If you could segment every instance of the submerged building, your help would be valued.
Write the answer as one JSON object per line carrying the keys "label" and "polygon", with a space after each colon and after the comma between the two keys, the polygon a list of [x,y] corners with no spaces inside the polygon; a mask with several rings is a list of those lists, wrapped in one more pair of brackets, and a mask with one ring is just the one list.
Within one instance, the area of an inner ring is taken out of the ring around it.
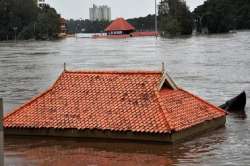
{"label": "submerged building", "polygon": [[4,127],[6,135],[19,135],[52,136],[72,137],[120,139],[149,141],[174,142],[187,137],[224,126],[226,119],[226,113],[221,109],[186,91],[178,87],[166,72],[150,71],[105,71],[101,72],[97,71],[64,71],[53,85],[46,91],[23,105],[11,113],[4,117]]}
{"label": "submerged building", "polygon": [[61,17],[60,20],[60,32],[64,34],[68,33],[67,32],[67,27],[66,20],[65,19]]}
{"label": "submerged building", "polygon": [[110,21],[111,19],[111,8],[106,5],[100,6],[98,6],[94,4],[92,8],[89,9],[89,17],[91,18],[88,18],[92,21],[104,21],[102,20]]}
{"label": "submerged building", "polygon": [[159,36],[159,33],[157,32],[152,32],[148,31],[142,32],[136,32],[136,31],[135,27],[128,22],[123,18],[117,18],[105,29],[106,35],[97,35],[91,36],[96,39],[100,38],[113,39],[125,38],[134,37],[138,37],[155,36]]}
{"label": "submerged building", "polygon": [[119,35],[130,34],[135,31],[135,27],[126,21],[126,20],[122,18],[118,18],[112,22],[105,30],[105,33],[106,31],[108,35]]}

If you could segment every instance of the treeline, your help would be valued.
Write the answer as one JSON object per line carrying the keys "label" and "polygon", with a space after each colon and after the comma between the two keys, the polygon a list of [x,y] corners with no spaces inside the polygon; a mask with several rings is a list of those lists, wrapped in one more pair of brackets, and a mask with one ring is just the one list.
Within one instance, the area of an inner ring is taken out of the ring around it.
{"label": "treeline", "polygon": [[[85,20],[75,20],[71,19],[66,21],[68,33],[82,33],[80,32],[88,33],[99,33],[104,32],[105,28],[112,22],[108,21],[91,21],[87,19]],[[126,20],[133,25],[136,29],[138,31],[150,31],[154,30],[155,15],[149,15],[145,17],[134,18]]]}
{"label": "treeline", "polygon": [[0,0],[0,40],[11,40],[18,39],[22,40],[31,39],[51,39],[55,38],[60,31],[60,15],[57,14],[56,10],[48,5],[46,5],[42,8],[38,8],[36,0]]}
{"label": "treeline", "polygon": [[204,4],[199,6],[191,13],[184,0],[162,0],[159,6],[159,13],[160,31],[162,35],[181,35],[192,34],[194,27],[198,33],[225,33],[231,30],[250,29],[250,0],[208,0],[204,2]]}
{"label": "treeline", "polygon": [[[159,11],[158,22],[159,30],[163,36],[172,35],[185,35],[192,34],[195,27],[198,33],[221,33],[228,32],[231,30],[246,29],[250,29],[250,0],[206,0],[203,5],[199,6],[191,13],[184,0],[162,0],[159,5]],[[0,40],[28,39],[52,39],[56,38],[58,33],[60,33],[60,16],[55,9],[50,7],[48,4],[39,9],[37,6],[37,0],[0,0]],[[82,32],[89,33],[95,33],[104,32],[105,28],[112,22],[106,21],[74,20],[66,20],[67,28],[69,33],[78,33]],[[149,16],[129,19],[127,21],[135,27],[137,31],[153,31],[155,27],[155,15],[147,15]]]}
{"label": "treeline", "polygon": [[248,0],[208,0],[202,5],[197,7],[193,12],[197,27],[198,32],[216,33],[220,33],[229,32],[230,30],[239,29],[250,29],[250,1]]}
{"label": "treeline", "polygon": [[87,19],[85,20],[75,20],[71,19],[66,21],[68,33],[82,33],[80,32],[89,33],[97,33],[104,32],[104,29],[111,23],[108,21],[91,21]]}
{"label": "treeline", "polygon": [[135,27],[137,31],[154,31],[155,29],[155,15],[147,15],[149,16],[136,18],[128,19],[127,21]]}

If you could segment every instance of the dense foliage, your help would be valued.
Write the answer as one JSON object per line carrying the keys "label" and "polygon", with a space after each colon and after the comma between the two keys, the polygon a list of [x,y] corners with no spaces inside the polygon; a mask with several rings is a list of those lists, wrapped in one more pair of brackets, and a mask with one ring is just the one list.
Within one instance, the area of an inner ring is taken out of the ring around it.
{"label": "dense foliage", "polygon": [[0,0],[0,40],[11,40],[15,39],[15,35],[19,39],[32,39],[30,38],[43,39],[54,38],[60,30],[60,17],[54,9],[48,6],[45,6],[41,9],[37,7],[36,0]]}
{"label": "dense foliage", "polygon": [[[69,19],[71,20],[67,20],[66,25],[67,23],[68,32],[71,33],[78,33],[82,32],[87,33],[99,33],[104,32],[105,28],[112,22],[106,21],[91,21],[87,19],[85,20],[77,20]],[[153,15],[149,15],[145,17],[134,18],[126,20],[133,25],[138,31],[145,31],[154,30],[154,22],[155,16]]]}
{"label": "dense foliage", "polygon": [[197,7],[194,11],[194,19],[195,17],[198,32],[206,31],[209,33],[222,33],[227,32],[233,29],[249,29],[250,27],[250,1],[248,0],[208,0],[202,5]]}
{"label": "dense foliage", "polygon": [[192,34],[193,28],[193,21],[192,14],[189,10],[185,2],[181,0],[162,0],[159,6],[160,30],[163,36],[168,35],[187,35]]}
{"label": "dense foliage", "polygon": [[40,11],[38,15],[37,20],[35,23],[35,37],[41,39],[56,38],[58,33],[60,33],[60,16],[59,16],[54,8],[50,8],[49,6],[44,6]]}
{"label": "dense foliage", "polygon": [[127,21],[135,27],[137,31],[154,31],[155,29],[155,15],[147,15],[149,16],[136,18],[128,19]]}
{"label": "dense foliage", "polygon": [[80,32],[89,33],[99,33],[104,31],[104,29],[111,23],[108,21],[92,21],[85,19],[87,20],[75,20],[71,19],[66,21],[67,27],[69,33],[82,33]]}

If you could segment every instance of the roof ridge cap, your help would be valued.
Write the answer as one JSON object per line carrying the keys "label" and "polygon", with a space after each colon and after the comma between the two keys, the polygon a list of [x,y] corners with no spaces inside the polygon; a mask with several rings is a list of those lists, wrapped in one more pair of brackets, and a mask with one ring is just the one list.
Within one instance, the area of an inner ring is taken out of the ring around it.
{"label": "roof ridge cap", "polygon": [[16,113],[26,106],[31,104],[37,99],[44,96],[45,95],[52,90],[55,86],[57,82],[58,82],[65,72],[66,71],[62,72],[55,82],[50,86],[49,87],[47,90],[45,90],[37,95],[36,95],[29,100],[23,103],[22,105],[15,108],[11,111],[9,113],[8,112],[6,116],[4,116],[3,120],[7,119],[7,118]]}
{"label": "roof ridge cap", "polygon": [[66,70],[63,72],[68,73],[91,73],[95,74],[93,73],[104,74],[161,74],[161,71],[159,70],[150,70],[152,71],[148,70]]}

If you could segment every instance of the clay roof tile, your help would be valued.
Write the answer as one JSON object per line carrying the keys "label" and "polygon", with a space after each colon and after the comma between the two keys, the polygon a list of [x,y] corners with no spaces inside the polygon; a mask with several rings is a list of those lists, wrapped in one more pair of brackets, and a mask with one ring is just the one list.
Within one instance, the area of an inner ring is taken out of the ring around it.
{"label": "clay roof tile", "polygon": [[162,76],[162,72],[143,72],[133,71],[129,72],[111,71],[100,72],[94,71],[64,71],[52,87],[45,92],[29,101],[19,108],[15,110],[4,118],[4,128],[51,128],[70,129],[75,128],[79,130],[91,129],[121,131],[143,132],[156,133],[168,133],[173,130],[177,131],[185,129],[208,120],[211,120],[225,115],[224,111],[201,99],[179,88],[175,90],[164,87],[157,92]]}
{"label": "clay roof tile", "polygon": [[126,20],[122,18],[118,18],[112,22],[105,30],[106,32],[113,31],[128,31],[135,30],[134,26],[133,26],[126,21]]}

